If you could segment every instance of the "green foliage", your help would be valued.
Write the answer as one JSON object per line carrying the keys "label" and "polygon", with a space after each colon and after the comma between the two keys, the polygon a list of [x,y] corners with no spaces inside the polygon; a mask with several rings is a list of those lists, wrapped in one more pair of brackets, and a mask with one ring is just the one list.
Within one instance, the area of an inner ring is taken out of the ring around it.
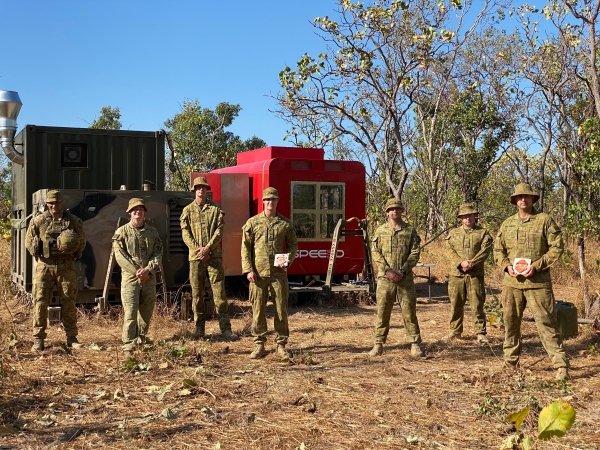
{"label": "green foliage", "polygon": [[267,145],[263,140],[255,136],[244,141],[238,136],[227,130],[238,116],[242,108],[238,104],[219,103],[214,110],[202,107],[198,100],[184,100],[181,111],[172,118],[164,122],[173,146],[173,151],[167,158],[170,174],[167,174],[167,188],[187,190],[190,184],[190,173],[195,172],[208,172],[215,169],[234,165],[237,153],[244,151],[263,147]]}
{"label": "green foliage", "polygon": [[176,346],[171,348],[167,351],[165,356],[169,359],[178,359],[183,358],[188,355],[189,351],[187,347],[185,346]]}
{"label": "green foliage", "polygon": [[539,415],[538,424],[538,438],[541,440],[545,440],[549,439],[553,436],[562,437],[571,427],[575,419],[575,412],[572,406],[566,402],[556,401],[543,409]]}
{"label": "green foliage", "polygon": [[122,122],[120,121],[121,115],[119,107],[112,108],[111,106],[105,106],[101,108],[99,117],[95,119],[93,123],[88,127],[91,129],[118,130],[122,129]]}
{"label": "green foliage", "polygon": [[483,401],[479,404],[478,413],[481,415],[485,415],[492,416],[498,414],[506,410],[506,404],[499,399],[491,396],[489,392],[485,392]]}
{"label": "green foliage", "polygon": [[515,413],[508,414],[506,417],[507,420],[514,423],[517,431],[518,433],[520,430],[520,428],[523,422],[526,418],[529,413],[531,408],[528,406],[522,410]]}

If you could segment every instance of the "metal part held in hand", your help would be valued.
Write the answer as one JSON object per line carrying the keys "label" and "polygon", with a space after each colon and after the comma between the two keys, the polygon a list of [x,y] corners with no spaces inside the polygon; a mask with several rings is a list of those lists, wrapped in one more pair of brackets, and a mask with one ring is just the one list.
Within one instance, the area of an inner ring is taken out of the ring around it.
{"label": "metal part held in hand", "polygon": [[[365,258],[365,267],[369,289],[369,293],[375,295],[375,281],[371,256],[369,243],[368,228],[368,220],[364,219],[361,220],[355,217],[348,219],[339,219],[339,220],[334,230],[329,258],[327,275],[325,284],[322,288],[326,299],[331,296],[331,287],[337,256],[339,241],[342,236],[361,236],[363,241],[363,246]],[[358,222],[360,229],[346,229],[346,225],[351,222]]]}

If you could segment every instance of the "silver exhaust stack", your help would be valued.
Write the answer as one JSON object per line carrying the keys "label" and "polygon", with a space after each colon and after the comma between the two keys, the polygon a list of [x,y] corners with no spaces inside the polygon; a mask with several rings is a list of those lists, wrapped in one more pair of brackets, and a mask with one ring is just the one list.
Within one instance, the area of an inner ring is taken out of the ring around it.
{"label": "silver exhaust stack", "polygon": [[22,103],[17,92],[11,91],[4,91],[0,90],[0,143],[7,157],[14,163],[21,165],[24,163],[24,156],[15,149],[14,143],[14,139],[17,129],[17,124],[16,120],[22,107]]}

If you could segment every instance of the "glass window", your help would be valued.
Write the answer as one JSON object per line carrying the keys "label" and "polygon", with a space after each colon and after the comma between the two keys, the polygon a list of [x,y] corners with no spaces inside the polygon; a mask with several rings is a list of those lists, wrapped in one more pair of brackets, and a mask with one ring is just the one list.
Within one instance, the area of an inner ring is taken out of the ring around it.
{"label": "glass window", "polygon": [[344,195],[345,183],[309,182],[292,182],[292,209],[291,214],[298,240],[330,240],[338,221],[344,217]]}
{"label": "glass window", "polygon": [[304,184],[298,184],[293,187],[293,209],[316,209],[315,189],[316,185]]}
{"label": "glass window", "polygon": [[316,218],[316,214],[296,213],[292,215],[293,219],[293,222],[297,237],[297,238],[302,239],[315,239]]}

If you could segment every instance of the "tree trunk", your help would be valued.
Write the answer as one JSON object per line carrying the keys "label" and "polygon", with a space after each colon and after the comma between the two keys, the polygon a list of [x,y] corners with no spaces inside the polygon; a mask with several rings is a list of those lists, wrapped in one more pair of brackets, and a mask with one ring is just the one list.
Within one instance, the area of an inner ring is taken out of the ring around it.
{"label": "tree trunk", "polygon": [[577,252],[580,275],[582,281],[582,285],[584,306],[584,316],[587,317],[591,309],[592,304],[591,298],[589,294],[589,289],[587,281],[585,266],[585,242],[584,237],[578,237],[577,242]]}

